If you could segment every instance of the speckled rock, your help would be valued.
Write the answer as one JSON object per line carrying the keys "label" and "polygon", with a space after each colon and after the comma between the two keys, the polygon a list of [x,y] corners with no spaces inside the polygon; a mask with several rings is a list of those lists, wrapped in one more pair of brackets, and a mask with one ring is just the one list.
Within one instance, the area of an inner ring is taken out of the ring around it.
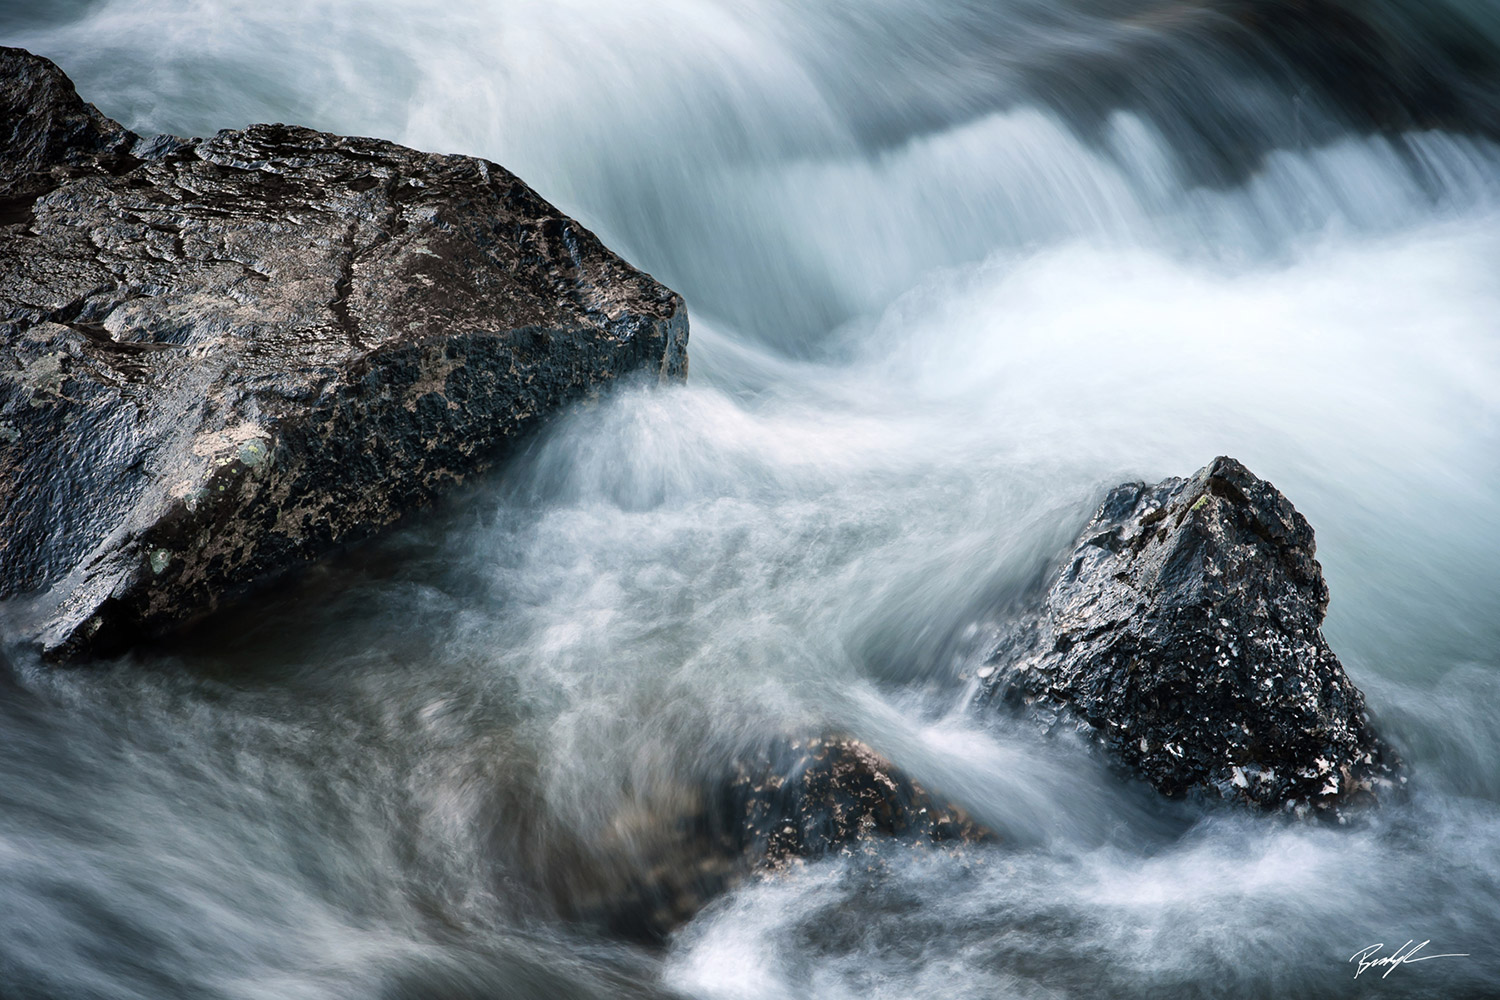
{"label": "speckled rock", "polygon": [[59,655],[110,650],[202,615],[257,582],[393,522],[484,468],[509,443],[562,405],[632,371],[667,380],[686,376],[687,317],[680,297],[617,257],[505,169],[481,159],[423,153],[382,141],[266,124],[205,139],[139,138],[83,102],[58,68],[19,49],[0,49],[0,591],[10,632]]}
{"label": "speckled rock", "polygon": [[1175,797],[1196,790],[1247,803],[1257,808],[1340,814],[1344,805],[1367,802],[1397,781],[1395,757],[1371,728],[1363,700],[1320,631],[1329,596],[1308,522],[1279,491],[1232,459],[1221,457],[1191,478],[1117,487],[1101,505],[1047,593],[1040,611],[1006,627],[981,674],[981,698],[1022,705],[1049,723],[1081,722],[1158,790]]}

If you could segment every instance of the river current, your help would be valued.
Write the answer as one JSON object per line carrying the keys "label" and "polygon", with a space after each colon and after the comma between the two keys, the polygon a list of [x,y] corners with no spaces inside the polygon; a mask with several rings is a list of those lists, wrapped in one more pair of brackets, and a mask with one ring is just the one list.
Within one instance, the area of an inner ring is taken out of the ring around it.
{"label": "river current", "polygon": [[[1357,12],[1370,35],[1306,14],[1318,4],[1195,0],[3,0],[0,39],[55,59],[100,109],[140,132],[203,133],[277,120],[496,159],[687,299],[693,318],[687,386],[625,386],[560,418],[487,481],[391,537],[343,556],[183,641],[97,668],[52,670],[21,654],[0,673],[0,998],[620,998],[1500,997],[1500,145],[1500,9],[1482,0],[1322,5]],[[1313,524],[1332,597],[1325,634],[1410,768],[1409,796],[1352,828],[1310,826],[1165,800],[1115,774],[1086,748],[967,706],[962,695],[994,614],[1052,564],[1110,485],[1191,473],[1223,453],[1279,486]],[[536,887],[618,842],[630,821],[766,734],[820,730],[855,734],[995,828],[1000,844],[818,861],[721,896],[657,951],[610,940],[558,919]],[[1354,952],[1412,939],[1460,956],[1355,975]]]}

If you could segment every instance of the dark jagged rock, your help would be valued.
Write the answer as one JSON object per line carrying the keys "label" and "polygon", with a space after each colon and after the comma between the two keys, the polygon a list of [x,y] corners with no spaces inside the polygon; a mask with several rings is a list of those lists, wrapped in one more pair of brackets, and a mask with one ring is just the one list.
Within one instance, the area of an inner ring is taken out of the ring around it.
{"label": "dark jagged rock", "polygon": [[865,744],[848,738],[820,738],[800,741],[777,740],[736,760],[724,779],[641,805],[639,815],[617,817],[611,828],[613,836],[594,843],[587,858],[573,852],[556,868],[548,889],[566,916],[633,940],[658,941],[716,896],[755,872],[777,871],[800,860],[878,850],[880,843],[895,840],[915,848],[937,844],[987,841],[994,835],[973,822],[961,808],[941,800]]}
{"label": "dark jagged rock", "polygon": [[247,586],[390,523],[464,480],[558,406],[633,370],[676,379],[686,374],[687,317],[680,297],[623,261],[501,167],[478,158],[420,153],[388,142],[267,124],[199,140],[141,139],[82,102],[60,69],[21,50],[0,48],[0,591],[13,629],[56,654],[105,650],[209,611]]}
{"label": "dark jagged rock", "polygon": [[1232,459],[1221,457],[1191,478],[1122,486],[1112,491],[1093,517],[1047,594],[1041,611],[1008,627],[981,674],[983,698],[1023,703],[1045,718],[1080,717],[1128,765],[1169,796],[1205,789],[1264,809],[1323,810],[1369,801],[1393,780],[1396,761],[1369,724],[1363,700],[1319,631],[1329,599],[1309,524],[1282,494]]}

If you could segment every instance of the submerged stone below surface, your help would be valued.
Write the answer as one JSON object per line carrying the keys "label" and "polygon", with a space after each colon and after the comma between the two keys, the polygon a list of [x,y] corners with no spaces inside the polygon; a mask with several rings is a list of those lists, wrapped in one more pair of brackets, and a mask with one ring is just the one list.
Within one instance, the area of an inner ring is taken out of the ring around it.
{"label": "submerged stone below surface", "polygon": [[900,843],[911,847],[991,841],[994,834],[972,821],[960,807],[942,800],[860,740],[830,737],[799,740],[779,739],[738,757],[721,778],[640,804],[638,815],[617,815],[610,827],[613,836],[590,846],[587,857],[574,852],[549,881],[552,894],[564,916],[634,940],[659,941],[715,897],[756,872],[778,871],[801,860],[878,850],[882,843]]}
{"label": "submerged stone below surface", "polygon": [[484,468],[501,448],[561,405],[631,371],[678,380],[686,375],[687,316],[680,297],[622,260],[503,168],[478,158],[422,153],[387,142],[267,124],[193,140],[138,137],[83,102],[57,66],[18,49],[0,49],[0,587],[12,636],[36,640],[54,654],[109,650],[211,610],[249,585],[393,522]]}
{"label": "submerged stone below surface", "polygon": [[1091,519],[1036,612],[1007,626],[982,672],[982,699],[1022,704],[1044,718],[1080,718],[1125,763],[1168,796],[1203,790],[1269,810],[1321,811],[1369,801],[1396,779],[1396,759],[1371,728],[1362,697],[1319,631],[1329,599],[1309,524],[1280,492],[1232,459],[1221,457],[1189,479],[1171,478],[1155,485],[1129,484],[1114,489]]}

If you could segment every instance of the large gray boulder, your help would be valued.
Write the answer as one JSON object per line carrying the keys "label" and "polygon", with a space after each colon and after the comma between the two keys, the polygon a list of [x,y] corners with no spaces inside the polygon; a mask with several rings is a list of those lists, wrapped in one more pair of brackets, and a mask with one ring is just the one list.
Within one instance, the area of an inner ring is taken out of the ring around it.
{"label": "large gray boulder", "polygon": [[260,581],[391,523],[464,481],[550,412],[632,371],[666,380],[686,377],[687,318],[682,298],[622,260],[504,169],[482,159],[419,152],[387,142],[267,124],[202,139],[140,138],[83,102],[57,66],[18,49],[0,49],[0,589],[12,638],[36,639],[52,654],[107,651],[201,615]]}
{"label": "large gray boulder", "polygon": [[1204,792],[1264,808],[1342,815],[1342,806],[1368,802],[1399,781],[1395,757],[1371,728],[1363,700],[1320,631],[1330,594],[1316,558],[1312,527],[1281,493],[1233,459],[1221,457],[1190,478],[1123,485],[1112,491],[1089,523],[1036,611],[1007,624],[981,673],[981,699],[1023,705],[1050,724],[1080,723],[1157,789],[1171,796]]}

